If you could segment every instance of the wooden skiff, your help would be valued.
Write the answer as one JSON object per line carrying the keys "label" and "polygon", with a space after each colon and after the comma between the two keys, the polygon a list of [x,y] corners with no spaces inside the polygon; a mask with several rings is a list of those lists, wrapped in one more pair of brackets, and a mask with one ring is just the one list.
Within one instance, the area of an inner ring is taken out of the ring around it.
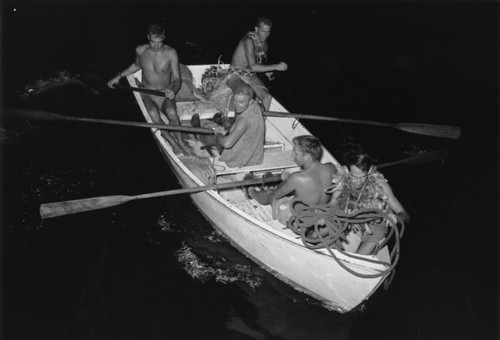
{"label": "wooden skiff", "polygon": [[[334,257],[327,251],[307,249],[303,244],[300,237],[272,218],[270,206],[260,206],[257,202],[246,199],[242,190],[238,188],[219,191],[212,190],[191,194],[192,200],[199,210],[213,226],[219,232],[239,250],[259,265],[286,283],[320,301],[326,308],[343,313],[348,312],[370,297],[388,276],[388,266],[377,262],[381,261],[391,263],[387,245],[375,256],[360,256],[353,258],[333,249]],[[211,159],[217,172],[217,183],[223,183],[242,179],[245,173],[251,172],[257,175],[270,171],[276,174],[284,170],[291,172],[299,170],[293,161],[291,154],[293,146],[292,137],[311,133],[300,123],[293,118],[266,117],[266,143],[271,144],[266,148],[264,164],[257,166],[253,166],[240,169],[229,168],[215,159]],[[202,180],[193,174],[183,162],[182,158],[175,155],[170,146],[161,135],[159,130],[152,129],[154,137],[163,155],[183,187],[201,186],[205,184]],[[183,124],[188,124],[194,111],[199,112],[202,119],[212,117],[217,110],[206,102],[177,102],[178,112]],[[189,67],[193,75],[195,86],[200,87],[202,74],[211,65],[195,65]],[[133,92],[146,121],[153,122],[144,105],[141,94]],[[274,97],[269,111],[288,112]],[[141,71],[126,78],[131,86],[137,86],[137,81],[141,81]],[[331,162],[338,165],[337,160],[324,148],[322,162]],[[364,278],[345,270],[342,266],[346,266],[355,272],[373,278]],[[194,142],[193,147],[199,152],[204,152]]]}

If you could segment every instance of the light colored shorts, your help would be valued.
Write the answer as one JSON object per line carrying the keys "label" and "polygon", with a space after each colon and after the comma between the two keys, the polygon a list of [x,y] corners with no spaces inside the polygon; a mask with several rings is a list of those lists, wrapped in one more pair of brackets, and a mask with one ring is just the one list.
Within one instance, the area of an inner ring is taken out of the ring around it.
{"label": "light colored shorts", "polygon": [[271,204],[272,208],[272,217],[277,220],[281,223],[285,225],[292,215],[290,204],[294,197],[292,196],[286,196],[278,199],[274,199]]}

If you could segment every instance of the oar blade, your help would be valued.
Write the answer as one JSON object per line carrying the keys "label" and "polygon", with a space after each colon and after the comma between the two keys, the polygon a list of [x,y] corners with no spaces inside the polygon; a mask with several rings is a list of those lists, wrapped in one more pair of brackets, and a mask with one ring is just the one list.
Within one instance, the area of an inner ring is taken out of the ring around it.
{"label": "oar blade", "polygon": [[403,131],[418,134],[430,136],[437,137],[452,139],[457,139],[461,136],[461,131],[460,127],[454,126],[442,125],[436,124],[414,123],[398,123],[393,125],[394,127]]}
{"label": "oar blade", "polygon": [[113,196],[106,196],[66,201],[57,202],[42,204],[40,207],[40,214],[43,219],[72,214],[101,209],[121,204],[134,199],[134,197],[122,195],[117,195]]}
{"label": "oar blade", "polygon": [[84,84],[93,89],[98,91],[99,92],[106,92],[111,91],[111,88],[109,88],[106,81],[100,77],[96,75],[91,73],[83,72],[80,76],[79,78]]}
{"label": "oar blade", "polygon": [[422,153],[418,153],[410,157],[405,160],[405,163],[410,164],[416,165],[419,164],[424,164],[434,162],[438,162],[443,163],[446,159],[449,152],[449,149],[441,149],[443,150],[439,150]]}
{"label": "oar blade", "polygon": [[449,152],[449,149],[444,149],[440,150],[427,152],[421,152],[401,160],[391,162],[377,165],[377,168],[382,168],[390,166],[402,164],[413,165],[423,164],[437,162],[444,163]]}

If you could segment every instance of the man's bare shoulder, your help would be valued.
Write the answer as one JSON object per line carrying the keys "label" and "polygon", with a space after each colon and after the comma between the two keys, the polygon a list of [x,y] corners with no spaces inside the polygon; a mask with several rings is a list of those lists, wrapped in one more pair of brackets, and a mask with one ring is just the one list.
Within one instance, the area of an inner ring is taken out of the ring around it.
{"label": "man's bare shoulder", "polygon": [[249,48],[254,48],[254,44],[253,40],[249,37],[248,36],[244,36],[241,40],[241,44],[248,47]]}
{"label": "man's bare shoulder", "polygon": [[309,172],[302,170],[304,171],[298,171],[293,173],[287,178],[287,182],[292,183],[299,183],[310,178],[311,178],[312,175],[308,173]]}
{"label": "man's bare shoulder", "polygon": [[337,167],[332,163],[331,162],[329,163],[325,163],[324,162],[323,167],[329,171],[333,174],[336,174],[338,171]]}
{"label": "man's bare shoulder", "polygon": [[149,47],[149,44],[143,44],[145,45],[140,45],[136,47],[136,53],[140,55],[141,54]]}
{"label": "man's bare shoulder", "polygon": [[250,118],[245,115],[240,115],[234,124],[234,128],[231,130],[233,131],[237,129],[241,129],[246,130],[250,124],[249,119]]}
{"label": "man's bare shoulder", "polygon": [[163,45],[162,47],[162,51],[166,53],[176,53],[175,47],[174,49],[172,46],[167,45]]}

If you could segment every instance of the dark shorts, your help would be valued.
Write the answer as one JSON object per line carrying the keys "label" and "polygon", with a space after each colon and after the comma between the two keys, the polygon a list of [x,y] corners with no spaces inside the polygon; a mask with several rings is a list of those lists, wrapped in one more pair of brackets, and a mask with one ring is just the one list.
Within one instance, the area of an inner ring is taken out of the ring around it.
{"label": "dark shorts", "polygon": [[230,69],[230,71],[232,70],[233,72],[229,74],[229,75],[227,79],[229,81],[235,77],[239,78],[245,83],[251,86],[255,89],[256,88],[262,88],[266,90],[267,90],[267,87],[257,75],[257,74],[246,70],[236,69]]}

